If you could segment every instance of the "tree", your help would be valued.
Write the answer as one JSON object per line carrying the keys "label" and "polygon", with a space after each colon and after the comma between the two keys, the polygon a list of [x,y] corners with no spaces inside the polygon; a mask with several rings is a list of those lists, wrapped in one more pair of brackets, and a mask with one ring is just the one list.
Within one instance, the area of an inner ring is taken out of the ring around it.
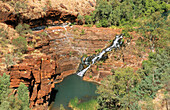
{"label": "tree", "polygon": [[[134,24],[138,19],[139,18],[147,16],[147,17],[151,15],[152,13],[157,12],[164,13],[162,12],[167,12],[169,8],[170,7],[166,0],[162,1],[164,0],[97,0],[96,2],[96,6],[95,10],[92,15],[91,13],[92,21],[98,26],[96,27],[104,26],[102,27],[107,27],[113,25],[117,25],[117,26],[121,25],[125,25]],[[90,18],[89,16],[88,18]]]}
{"label": "tree", "polygon": [[0,110],[19,110],[21,106],[20,105],[18,101],[12,93],[11,95],[11,89],[9,88],[10,84],[10,76],[5,74],[4,72],[3,76],[0,76]]}
{"label": "tree", "polygon": [[29,92],[28,88],[25,86],[26,85],[21,82],[18,88],[18,100],[20,100],[21,108],[21,110],[30,110],[29,105]]}
{"label": "tree", "polygon": [[[2,77],[0,76],[0,104],[2,104],[4,100],[5,101],[5,100],[8,100],[8,96],[11,93],[11,90],[9,89],[9,86],[10,86],[10,76],[5,74],[5,72]],[[4,102],[5,103],[5,102]]]}
{"label": "tree", "polygon": [[[168,32],[166,31],[169,31],[165,29],[167,28],[166,22],[164,16],[163,18],[160,12],[155,12],[157,13],[153,13],[151,17],[150,18],[150,19],[142,21],[141,24],[140,29],[139,27],[138,32],[142,34],[143,35],[145,39],[145,43],[149,44],[149,47],[153,48],[152,49],[156,47],[161,47],[167,45],[166,43],[168,42],[167,38],[168,39],[167,35],[168,37]],[[163,43],[162,41],[163,39]]]}
{"label": "tree", "polygon": [[109,76],[103,81],[101,85],[97,87],[97,93],[101,95],[98,97],[98,101],[100,106],[100,109],[115,109],[115,110],[120,108],[124,109],[128,108],[134,104],[135,105],[136,98],[131,91],[136,85],[140,80],[139,75],[133,72],[133,69],[129,68],[124,68],[126,69],[120,69],[116,70],[114,75],[110,76]]}
{"label": "tree", "polygon": [[99,23],[104,27],[108,27],[108,26],[112,24],[108,21],[110,13],[112,12],[112,6],[109,1],[108,3],[107,0],[98,0],[97,3],[96,10],[95,8],[94,15],[94,21]]}
{"label": "tree", "polygon": [[[119,69],[115,71],[114,75],[110,76],[107,77],[97,89],[97,93],[101,95],[98,97],[99,109],[111,109],[115,110],[119,109],[124,110],[124,109],[128,110],[130,109],[134,110],[138,110],[142,107],[146,108],[147,109],[153,109],[153,105],[152,101],[154,97],[155,98],[157,91],[163,87],[168,90],[166,92],[168,92],[170,80],[169,81],[170,75],[169,71],[170,66],[169,53],[170,48],[165,46],[165,49],[159,49],[158,48],[157,53],[150,53],[149,56],[149,60],[145,61],[143,61],[142,66],[143,67],[136,72],[138,73],[134,73],[132,69],[128,68],[123,69]],[[167,93],[165,95],[165,100],[167,100]],[[144,103],[139,103],[139,101],[143,102]]]}
{"label": "tree", "polygon": [[143,71],[138,74],[143,74],[145,75],[141,75],[143,80],[141,80],[141,81],[136,88],[139,92],[138,93],[138,97],[139,97],[144,100],[148,98],[154,98],[156,96],[156,92],[163,87],[168,88],[169,88],[168,85],[170,82],[169,78],[170,78],[169,68],[170,68],[169,52],[169,48],[167,48],[163,50],[161,49],[159,49],[157,53],[150,53],[149,55],[149,59],[148,61],[144,61],[142,67],[143,65]]}

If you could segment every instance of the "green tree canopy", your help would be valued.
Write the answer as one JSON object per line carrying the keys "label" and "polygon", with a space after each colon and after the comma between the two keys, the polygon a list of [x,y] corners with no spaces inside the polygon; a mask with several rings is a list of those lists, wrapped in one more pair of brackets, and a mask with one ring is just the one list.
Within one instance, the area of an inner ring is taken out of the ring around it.
{"label": "green tree canopy", "polygon": [[18,100],[20,100],[21,104],[21,110],[29,110],[29,91],[27,87],[26,87],[24,83],[21,82],[18,88]]}
{"label": "green tree canopy", "polygon": [[10,76],[5,74],[5,72],[2,77],[0,74],[0,110],[30,110],[29,105],[29,94],[28,96],[29,92],[28,89],[22,82],[20,85],[18,89],[18,97],[14,96],[11,92],[12,90],[9,88],[10,84]]}
{"label": "green tree canopy", "polygon": [[124,106],[124,108],[128,108],[131,104],[131,103],[135,101],[135,97],[133,98],[132,98],[133,96],[130,91],[131,91],[140,80],[140,78],[138,74],[134,73],[132,68],[127,68],[123,69],[119,69],[115,71],[114,75],[110,76],[107,77],[102,83],[98,88],[97,86],[97,93],[101,95],[98,98],[99,104],[101,109],[105,109],[103,108],[110,109],[115,109],[115,110]]}

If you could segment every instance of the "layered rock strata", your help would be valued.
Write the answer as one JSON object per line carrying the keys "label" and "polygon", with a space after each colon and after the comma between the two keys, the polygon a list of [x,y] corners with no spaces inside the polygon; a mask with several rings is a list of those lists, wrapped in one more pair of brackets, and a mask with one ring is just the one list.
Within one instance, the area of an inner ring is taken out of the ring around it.
{"label": "layered rock strata", "polygon": [[45,106],[42,108],[47,109],[49,100],[50,98],[50,93],[54,87],[54,81],[56,73],[56,66],[55,61],[51,60],[51,57],[46,55],[26,55],[25,57],[19,64],[11,66],[9,69],[8,73],[10,76],[10,87],[12,88],[16,88],[19,86],[20,82],[22,82],[29,88],[30,94],[29,92],[30,98],[30,107],[32,108],[37,105],[41,106],[41,105]]}
{"label": "layered rock strata", "polygon": [[52,0],[19,0],[16,1],[12,1],[4,2],[0,1],[0,16],[0,22],[4,22],[10,25],[15,26],[19,23],[27,23],[31,25],[31,26],[35,26],[52,24],[56,24],[61,23],[67,21],[73,22],[76,21],[78,15],[85,15],[89,14],[95,9],[96,1],[96,0]]}
{"label": "layered rock strata", "polygon": [[[52,27],[47,29],[46,31],[49,35],[51,40],[48,46],[40,46],[39,50],[43,53],[53,56],[57,56],[58,63],[57,64],[59,69],[56,71],[59,73],[63,73],[62,75],[66,74],[70,70],[74,71],[75,72],[82,56],[89,56],[97,53],[108,46],[109,46],[112,40],[115,39],[115,36],[121,33],[121,29],[99,28],[91,27],[73,26],[72,28],[70,27],[66,29],[59,27]],[[87,73],[84,78],[88,79],[89,80],[95,80],[99,82],[105,77],[109,75],[113,74],[114,70],[118,68],[123,68],[128,66],[132,67],[135,71],[142,66],[142,61],[147,59],[148,55],[147,53],[151,50],[149,48],[144,50],[142,50],[142,46],[137,46],[136,43],[137,39],[142,36],[140,36],[134,32],[130,32],[133,37],[130,42],[128,37],[124,39],[124,46],[120,49],[118,49],[108,53],[108,57],[110,57],[104,62],[99,62],[91,67],[87,72]],[[94,78],[89,78],[92,77]]]}
{"label": "layered rock strata", "polygon": [[[110,45],[110,41],[114,39],[116,35],[121,33],[121,29],[99,28],[94,27],[90,27],[76,26],[71,27],[51,27],[47,29],[33,32],[37,37],[31,37],[27,38],[28,42],[36,41],[34,48],[28,48],[28,52],[20,62],[17,62],[17,64],[10,67],[7,72],[11,77],[11,87],[15,89],[18,87],[20,82],[24,83],[29,87],[30,95],[30,107],[33,109],[47,109],[49,103],[50,97],[51,92],[54,87],[54,82],[60,82],[65,77],[76,72],[82,56],[88,56],[98,52],[103,49]],[[136,70],[141,67],[142,61],[147,59],[149,49],[144,50],[139,52],[139,49],[135,42],[140,36],[133,32],[131,34],[133,37],[129,43],[126,37],[124,42],[125,46],[120,49],[108,53],[108,59],[104,62],[99,62],[91,67],[87,72],[84,78],[86,80],[99,82],[105,77],[112,74],[116,68],[123,68],[129,66]],[[48,35],[43,37],[38,37],[43,31]]]}

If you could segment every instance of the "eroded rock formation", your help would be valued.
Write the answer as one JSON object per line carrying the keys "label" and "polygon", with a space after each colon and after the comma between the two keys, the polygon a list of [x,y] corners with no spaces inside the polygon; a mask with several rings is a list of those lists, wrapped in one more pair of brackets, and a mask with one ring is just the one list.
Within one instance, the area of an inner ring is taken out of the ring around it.
{"label": "eroded rock formation", "polygon": [[[62,74],[59,78],[60,80],[62,76],[63,75],[67,75],[67,73],[76,72],[76,68],[77,69],[83,55],[85,56],[89,56],[94,54],[110,45],[111,41],[116,38],[115,37],[115,36],[121,33],[121,29],[99,28],[91,27],[73,26],[73,28],[67,28],[67,32],[64,28],[58,27],[53,27],[46,29],[46,31],[49,35],[51,40],[50,39],[49,45],[40,46],[39,50],[43,53],[53,56],[57,56],[58,60],[57,64],[58,66],[57,73],[61,73]],[[124,38],[124,47],[121,48],[123,49],[118,49],[115,51],[107,53],[109,58],[104,62],[100,62],[92,66],[87,72],[87,73],[84,78],[91,80],[95,80],[100,82],[103,78],[114,73],[114,69],[119,68],[127,67],[128,66],[132,67],[135,71],[142,66],[142,61],[147,59],[148,55],[149,49],[144,50],[146,51],[141,51],[142,47],[138,48],[135,42],[140,36],[134,32],[130,34],[134,36],[133,37],[129,43],[128,38]],[[90,78],[91,75],[94,78]],[[84,33],[81,32],[84,31]]]}
{"label": "eroded rock formation", "polygon": [[[76,72],[82,56],[89,56],[94,54],[110,45],[110,41],[114,39],[116,35],[121,34],[121,29],[100,28],[90,27],[76,26],[64,28],[62,27],[51,27],[47,29],[33,32],[36,36],[29,36],[27,39],[28,42],[36,41],[34,47],[29,47],[27,53],[22,60],[21,60],[14,65],[10,67],[6,73],[10,74],[11,78],[11,87],[15,89],[18,87],[20,82],[25,83],[29,87],[30,95],[30,107],[33,109],[47,109],[49,102],[51,92],[54,87],[54,80],[58,82],[62,81],[63,78],[67,76]],[[128,66],[132,67],[136,70],[141,67],[142,61],[146,59],[148,50],[142,51],[137,50],[135,42],[139,37],[136,33],[131,33],[134,38],[129,43],[125,37],[124,43],[127,45],[120,50],[113,51],[108,53],[108,59],[104,62],[100,62],[92,66],[87,72],[84,79],[89,80],[96,81],[100,82],[104,77],[113,73],[112,69],[121,68]],[[48,36],[40,37],[38,35],[44,31]]]}
{"label": "eroded rock formation", "polygon": [[8,73],[10,76],[10,87],[12,88],[16,88],[19,86],[20,82],[23,82],[29,89],[30,93],[30,107],[32,108],[36,105],[46,105],[43,107],[47,107],[50,97],[50,93],[54,87],[54,82],[53,84],[56,75],[56,71],[55,71],[57,67],[56,66],[55,61],[51,60],[51,57],[46,55],[26,55],[25,57],[19,64],[11,66],[9,69]]}
{"label": "eroded rock formation", "polygon": [[16,1],[10,1],[3,3],[5,2],[0,1],[0,16],[0,22],[4,22],[10,25],[15,26],[19,23],[27,23],[31,25],[32,26],[36,26],[48,24],[55,24],[61,22],[61,23],[67,21],[73,22],[76,21],[77,17],[79,14],[82,15],[90,14],[95,8],[96,0],[52,0],[19,0]]}

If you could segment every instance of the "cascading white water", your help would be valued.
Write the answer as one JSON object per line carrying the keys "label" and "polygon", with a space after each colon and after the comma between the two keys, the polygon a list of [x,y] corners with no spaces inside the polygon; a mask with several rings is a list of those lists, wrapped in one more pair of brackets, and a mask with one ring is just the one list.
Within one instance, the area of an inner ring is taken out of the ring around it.
{"label": "cascading white water", "polygon": [[84,63],[89,66],[87,67],[86,68],[82,70],[77,73],[78,76],[83,77],[85,73],[91,66],[92,65],[97,61],[99,61],[103,56],[106,52],[112,51],[113,48],[120,48],[120,46],[122,43],[121,39],[123,38],[123,35],[118,36],[117,34],[116,37],[113,41],[112,45],[108,47],[107,48],[102,50],[102,52],[101,52],[97,55],[90,61],[92,62],[90,65],[90,62],[88,62],[89,57],[86,58]]}
{"label": "cascading white water", "polygon": [[92,66],[90,64],[89,66],[78,73],[77,74],[78,76],[83,77],[84,73]]}

